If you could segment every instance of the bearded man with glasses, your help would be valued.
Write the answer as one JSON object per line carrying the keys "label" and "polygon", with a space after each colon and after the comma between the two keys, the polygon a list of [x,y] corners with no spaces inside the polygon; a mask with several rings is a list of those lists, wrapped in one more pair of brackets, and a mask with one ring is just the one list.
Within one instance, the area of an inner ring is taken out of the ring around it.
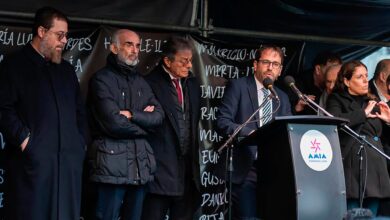
{"label": "bearded man with glasses", "polygon": [[26,220],[75,220],[80,218],[81,190],[82,169],[85,152],[85,132],[86,122],[80,93],[78,80],[73,66],[62,59],[62,52],[67,42],[68,18],[61,12],[51,7],[44,7],[36,11],[32,30],[34,38],[21,51],[6,57],[0,69],[0,131],[4,134],[6,143],[6,198],[5,203],[6,215],[5,219]]}
{"label": "bearded man with glasses", "polygon": [[[266,101],[267,91],[263,84],[264,79],[268,78],[275,82],[281,74],[284,54],[280,47],[272,45],[265,45],[257,50],[255,58],[253,62],[254,75],[243,77],[239,79],[231,81],[228,85],[217,114],[217,121],[216,125],[220,134],[226,137],[233,134],[237,127],[244,123],[259,107],[261,103]],[[233,159],[234,168],[232,178],[232,208],[233,219],[258,219],[256,195],[257,177],[257,146],[241,146],[237,148],[234,148]],[[245,137],[269,122],[266,118],[272,119],[275,116],[280,116],[291,115],[291,107],[287,95],[279,89],[274,87],[280,99],[280,108],[275,100],[270,101],[268,109],[264,106],[254,118],[257,123],[250,123],[242,129],[238,135],[239,137]]]}

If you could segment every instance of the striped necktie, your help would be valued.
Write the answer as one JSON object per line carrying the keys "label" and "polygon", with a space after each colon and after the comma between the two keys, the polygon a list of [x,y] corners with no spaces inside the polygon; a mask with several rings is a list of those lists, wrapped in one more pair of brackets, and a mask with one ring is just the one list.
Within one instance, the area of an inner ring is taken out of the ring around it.
{"label": "striped necktie", "polygon": [[263,102],[265,102],[265,103],[262,109],[262,114],[261,121],[262,126],[263,126],[268,123],[268,122],[272,120],[272,106],[271,99],[268,100],[267,98],[270,93],[268,89],[264,88],[262,88],[263,96]]}

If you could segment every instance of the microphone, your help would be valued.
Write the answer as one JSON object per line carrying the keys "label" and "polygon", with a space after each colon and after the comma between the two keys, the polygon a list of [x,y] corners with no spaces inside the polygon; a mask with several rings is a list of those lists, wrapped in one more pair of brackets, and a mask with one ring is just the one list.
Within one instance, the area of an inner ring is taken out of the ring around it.
{"label": "microphone", "polygon": [[279,100],[279,98],[274,88],[273,87],[273,83],[272,79],[271,79],[267,77],[267,78],[264,79],[262,83],[263,83],[264,87],[268,89],[275,98],[277,100]]}
{"label": "microphone", "polygon": [[295,93],[297,94],[299,98],[304,100],[304,97],[301,91],[296,87],[294,78],[293,77],[288,75],[288,76],[285,77],[284,80],[285,85],[291,88],[294,92]]}

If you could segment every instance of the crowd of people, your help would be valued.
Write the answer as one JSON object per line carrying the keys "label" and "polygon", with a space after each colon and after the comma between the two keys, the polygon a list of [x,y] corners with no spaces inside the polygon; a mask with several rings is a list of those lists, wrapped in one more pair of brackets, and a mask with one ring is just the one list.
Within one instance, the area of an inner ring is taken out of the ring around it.
{"label": "crowd of people", "polygon": [[[32,29],[33,39],[19,51],[7,57],[2,63],[0,71],[0,129],[6,140],[7,197],[5,203],[6,219],[61,220],[80,219],[83,164],[86,157],[90,181],[96,184],[95,219],[104,220],[115,220],[119,218],[127,220],[162,220],[168,214],[172,220],[192,219],[201,202],[198,129],[200,102],[200,84],[191,71],[192,67],[193,47],[189,40],[180,36],[173,36],[163,45],[160,62],[148,75],[144,76],[137,71],[140,48],[140,36],[132,30],[120,29],[113,33],[106,65],[90,78],[86,105],[82,102],[78,80],[74,69],[61,55],[67,42],[68,19],[62,12],[50,7],[43,7],[36,12]],[[335,116],[348,119],[348,125],[382,151],[390,153],[389,127],[390,123],[390,59],[381,60],[376,67],[373,79],[369,81],[367,68],[360,60],[344,61],[335,53],[323,52],[316,57],[311,70],[302,74],[296,85],[310,98]],[[285,57],[281,48],[275,45],[265,45],[257,50],[253,63],[253,75],[230,81],[228,85],[217,114],[216,127],[221,136],[229,136],[258,109],[258,113],[254,117],[255,123],[250,123],[240,131],[239,136],[243,138],[272,121],[275,116],[319,114],[311,110],[305,102],[274,86],[278,99],[269,99],[269,87],[264,83],[267,78],[273,82],[281,76]],[[262,177],[257,170],[257,146],[246,146],[235,149],[233,157],[235,165],[232,178],[232,195],[233,219],[255,219],[259,217],[256,194],[257,179]],[[390,199],[390,182],[388,162],[371,148],[365,148],[363,154],[365,160],[363,172],[367,182],[363,205],[377,215],[378,209]],[[359,207],[359,163],[356,154],[360,149],[360,143],[340,131],[340,144],[344,168],[348,209]]]}

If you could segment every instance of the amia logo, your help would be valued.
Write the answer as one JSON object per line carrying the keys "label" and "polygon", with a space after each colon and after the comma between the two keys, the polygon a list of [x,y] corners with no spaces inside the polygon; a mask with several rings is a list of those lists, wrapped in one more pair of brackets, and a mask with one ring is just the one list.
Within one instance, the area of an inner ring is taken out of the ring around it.
{"label": "amia logo", "polygon": [[300,148],[301,154],[307,166],[316,171],[322,171],[327,169],[330,165],[332,161],[333,155],[332,149],[329,141],[327,137],[321,132],[317,130],[310,130],[305,132],[302,137],[300,143]]}

